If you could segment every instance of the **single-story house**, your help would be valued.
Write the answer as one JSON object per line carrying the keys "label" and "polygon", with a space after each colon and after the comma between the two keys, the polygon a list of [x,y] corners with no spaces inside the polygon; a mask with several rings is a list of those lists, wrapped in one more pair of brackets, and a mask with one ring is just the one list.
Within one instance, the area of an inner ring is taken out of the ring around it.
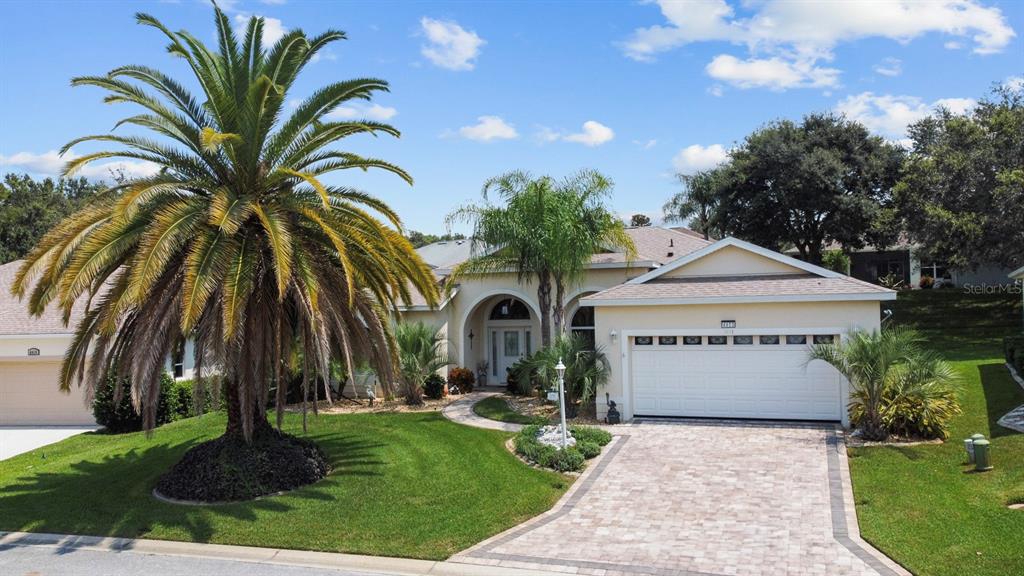
{"label": "single-story house", "polygon": [[[86,401],[85,389],[76,386],[67,394],[61,393],[58,388],[60,369],[64,355],[72,340],[74,327],[81,318],[84,308],[84,300],[73,309],[68,326],[63,322],[62,312],[55,307],[50,307],[38,318],[30,315],[25,302],[10,294],[10,290],[21,260],[0,265],[0,426],[91,425],[95,423],[91,408]],[[168,359],[167,370],[177,379],[191,378],[193,374],[193,354],[191,341],[186,343]]]}
{"label": "single-story house", "polygon": [[[69,394],[63,394],[58,389],[61,361],[72,340],[72,330],[64,325],[61,311],[51,307],[38,319],[29,314],[25,303],[10,294],[10,288],[21,261],[0,265],[0,426],[23,425],[93,425],[94,419],[90,407],[86,406],[84,389],[75,389]],[[72,320],[80,318],[83,306],[76,306]]]}
{"label": "single-story house", "polygon": [[879,250],[871,246],[850,252],[850,275],[858,279],[877,284],[882,278],[891,277],[901,281],[903,285],[914,289],[921,288],[922,277],[931,277],[935,282],[935,286],[948,285],[960,287],[965,286],[998,286],[1007,284],[1007,269],[988,264],[981,264],[972,269],[956,269],[940,261],[922,259],[919,248],[908,242],[903,241],[885,250]]}
{"label": "single-story house", "polygon": [[[832,368],[820,362],[807,363],[808,344],[833,341],[854,329],[875,330],[880,328],[880,301],[896,299],[894,292],[731,237],[711,242],[689,231],[656,227],[628,228],[639,254],[632,260],[613,252],[594,255],[583,281],[566,295],[566,329],[587,337],[604,350],[612,366],[611,382],[605,389],[626,420],[639,416],[790,419],[847,422],[848,383]],[[402,310],[405,320],[430,322],[448,337],[452,361],[486,375],[487,384],[504,383],[507,368],[540,346],[540,325],[535,284],[520,284],[512,272],[481,275],[462,279],[435,311],[419,302]],[[418,251],[443,283],[453,267],[472,256],[470,241],[447,241],[425,246]],[[604,417],[608,407],[602,396],[597,403],[598,417]]]}

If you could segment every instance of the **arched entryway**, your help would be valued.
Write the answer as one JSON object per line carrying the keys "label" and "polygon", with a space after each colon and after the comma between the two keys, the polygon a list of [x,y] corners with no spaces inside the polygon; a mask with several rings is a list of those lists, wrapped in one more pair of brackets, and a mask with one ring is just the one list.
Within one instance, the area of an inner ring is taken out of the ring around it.
{"label": "arched entryway", "polygon": [[460,357],[460,365],[475,370],[479,381],[481,372],[485,370],[487,385],[503,385],[506,381],[506,369],[538,348],[540,344],[539,316],[535,304],[524,295],[505,292],[496,292],[480,296],[466,314],[462,323],[463,347]]}

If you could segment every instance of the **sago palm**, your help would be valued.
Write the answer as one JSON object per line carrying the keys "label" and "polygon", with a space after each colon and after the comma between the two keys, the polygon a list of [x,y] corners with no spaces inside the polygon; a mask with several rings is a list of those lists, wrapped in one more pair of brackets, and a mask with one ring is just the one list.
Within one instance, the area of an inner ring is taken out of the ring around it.
{"label": "sago palm", "polygon": [[[200,95],[193,95],[185,85],[150,66],[119,66],[106,75],[73,78],[73,86],[96,86],[108,92],[104,102],[135,104],[143,109],[116,124],[140,128],[151,136],[107,134],[81,137],[64,146],[64,151],[81,142],[109,142],[124,148],[81,155],[65,165],[68,176],[94,160],[121,156],[157,164],[158,174],[123,180],[50,231],[24,261],[12,290],[38,315],[49,305],[61,306],[67,319],[75,303],[87,298],[88,305],[64,361],[60,385],[66,391],[76,379],[91,388],[108,370],[130,378],[135,404],[141,409],[147,427],[153,427],[160,375],[169,352],[182,338],[195,341],[197,375],[218,374],[226,387],[228,421],[226,435],[249,440],[269,427],[265,410],[271,385],[279,381],[293,346],[301,346],[306,382],[329,375],[332,359],[351,368],[357,360],[368,360],[384,383],[391,383],[396,354],[387,316],[416,289],[434,304],[437,292],[430,272],[401,234],[400,219],[387,205],[365,192],[321,182],[323,175],[349,169],[383,168],[412,183],[407,173],[390,163],[331,148],[345,137],[362,134],[399,136],[396,128],[372,121],[334,121],[329,114],[347,101],[368,99],[389,87],[385,81],[367,78],[329,83],[292,108],[285,103],[297,77],[322,49],[346,36],[335,30],[311,37],[292,29],[271,47],[263,46],[264,21],[254,16],[238,38],[224,12],[215,9],[218,48],[213,51],[186,31],[173,32],[150,15],[138,14],[138,23],[158,29],[169,41],[167,51],[187,64]],[[277,385],[277,421],[280,426],[286,387]]]}
{"label": "sago palm", "polygon": [[570,416],[574,416],[577,402],[585,402],[594,398],[598,388],[607,384],[611,371],[610,363],[602,349],[591,350],[587,339],[574,335],[564,335],[555,339],[552,345],[536,352],[521,363],[516,379],[522,382],[530,382],[534,377],[547,388],[556,388],[558,383],[556,367],[560,359],[566,367],[564,375],[564,383],[566,395],[566,403]]}
{"label": "sago palm", "polygon": [[878,332],[854,331],[838,343],[814,345],[809,352],[809,360],[821,360],[830,364],[850,382],[850,421],[861,430],[866,439],[883,440],[894,432],[920,431],[930,435],[942,436],[948,419],[959,412],[956,396],[956,374],[948,365],[932,353],[922,349],[924,340],[917,331],[897,327]]}
{"label": "sago palm", "polygon": [[429,375],[452,363],[448,362],[447,351],[448,342],[433,326],[420,322],[402,322],[395,327],[395,336],[398,352],[400,377],[405,389],[406,402],[411,405],[419,405],[423,403],[422,394],[422,387],[425,380]]}

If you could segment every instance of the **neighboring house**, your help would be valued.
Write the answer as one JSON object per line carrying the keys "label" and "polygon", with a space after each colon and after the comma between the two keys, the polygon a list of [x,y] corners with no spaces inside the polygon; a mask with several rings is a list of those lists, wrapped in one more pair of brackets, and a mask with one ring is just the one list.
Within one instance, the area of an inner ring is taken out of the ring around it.
{"label": "neighboring house", "polygon": [[[711,243],[693,234],[665,227],[628,228],[639,253],[632,262],[618,253],[595,254],[583,281],[566,295],[566,329],[588,337],[606,352],[613,371],[605,389],[627,420],[637,416],[670,416],[826,420],[847,422],[848,385],[835,370],[821,362],[806,364],[808,344],[835,340],[852,329],[879,329],[880,301],[895,299],[896,293],[730,237]],[[405,320],[430,322],[448,336],[452,361],[466,368],[486,369],[488,384],[503,383],[507,367],[540,346],[540,326],[535,283],[520,284],[513,273],[496,273],[463,278],[435,311],[418,302],[402,311]],[[469,240],[428,245],[419,250],[442,284],[454,266],[471,256]],[[608,408],[602,396],[597,403],[598,416],[603,418]]]}
{"label": "neighboring house", "polygon": [[[0,265],[0,426],[19,425],[94,425],[91,408],[86,405],[84,388],[75,388],[68,394],[61,393],[58,388],[61,362],[72,339],[72,330],[64,326],[61,310],[50,308],[38,319],[28,313],[26,303],[11,295],[10,288],[21,261]],[[83,306],[75,306],[72,322],[80,318]]]}
{"label": "neighboring house", "polygon": [[880,278],[891,276],[901,281],[904,285],[915,289],[921,287],[921,278],[927,276],[936,281],[936,285],[949,284],[954,286],[981,285],[997,286],[1007,284],[1007,270],[996,266],[980,265],[974,269],[959,270],[947,266],[941,262],[929,260],[922,261],[915,246],[904,242],[887,250],[881,251],[871,247],[850,253],[851,265],[850,275],[855,278],[877,284]]}
{"label": "neighboring house", "polygon": [[[10,294],[10,289],[21,260],[0,265],[0,426],[17,425],[33,426],[46,425],[94,425],[91,407],[87,404],[84,387],[74,386],[69,394],[60,393],[58,386],[61,364],[65,353],[72,340],[74,328],[82,317],[84,300],[74,307],[68,325],[63,322],[62,312],[52,305],[38,318],[30,316],[25,302]],[[191,378],[193,371],[193,355],[190,341],[168,359],[167,370],[178,378]]]}

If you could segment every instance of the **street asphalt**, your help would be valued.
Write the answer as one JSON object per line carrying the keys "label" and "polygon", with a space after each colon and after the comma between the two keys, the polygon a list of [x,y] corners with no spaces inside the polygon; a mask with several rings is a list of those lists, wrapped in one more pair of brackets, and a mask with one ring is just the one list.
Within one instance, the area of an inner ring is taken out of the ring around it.
{"label": "street asphalt", "polygon": [[0,545],[0,574],[7,576],[136,576],[140,574],[148,574],[164,576],[202,576],[206,575],[229,576],[374,576],[370,573],[230,560],[142,553],[127,551],[104,551],[41,546]]}

